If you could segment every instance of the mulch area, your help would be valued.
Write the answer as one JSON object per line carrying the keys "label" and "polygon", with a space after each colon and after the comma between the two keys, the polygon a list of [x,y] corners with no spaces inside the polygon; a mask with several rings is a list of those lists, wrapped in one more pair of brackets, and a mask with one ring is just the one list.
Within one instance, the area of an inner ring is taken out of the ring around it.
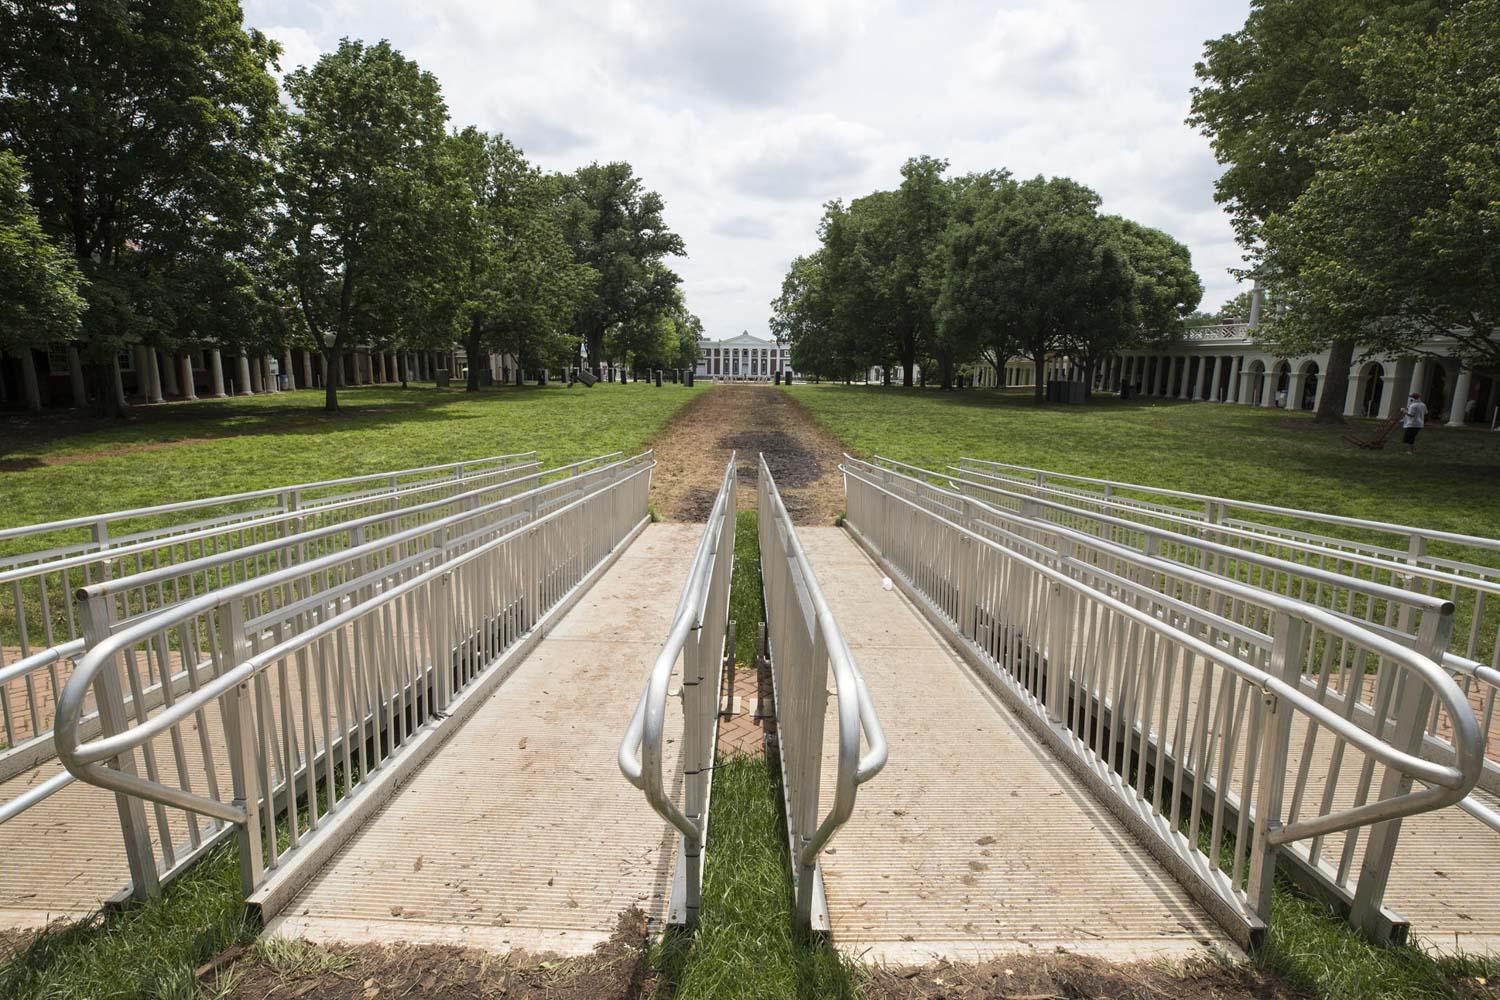
{"label": "mulch area", "polygon": [[712,387],[683,409],[659,433],[653,445],[658,465],[653,475],[652,505],[665,521],[703,522],[710,511],[731,452],[737,452],[738,508],[744,510],[756,507],[759,456],[763,454],[795,524],[831,524],[844,508],[842,477],[837,472],[843,449],[838,440],[817,426],[806,410],[775,385],[723,384]]}
{"label": "mulch area", "polygon": [[1249,965],[1205,962],[1184,966],[1147,963],[1119,965],[1088,957],[1061,953],[1047,956],[1020,955],[972,965],[945,963],[917,968],[877,967],[862,990],[864,1000],[975,1000],[995,998],[1014,1000],[1195,1000],[1301,1000],[1308,995],[1287,988]]}
{"label": "mulch area", "polygon": [[322,972],[275,967],[258,951],[233,948],[199,970],[198,979],[204,993],[232,1000],[302,1000],[403,1000],[492,1000],[624,1000],[641,996],[647,976],[647,919],[639,909],[622,913],[613,936],[586,957],[568,959],[517,952],[503,955],[450,946],[331,946]]}

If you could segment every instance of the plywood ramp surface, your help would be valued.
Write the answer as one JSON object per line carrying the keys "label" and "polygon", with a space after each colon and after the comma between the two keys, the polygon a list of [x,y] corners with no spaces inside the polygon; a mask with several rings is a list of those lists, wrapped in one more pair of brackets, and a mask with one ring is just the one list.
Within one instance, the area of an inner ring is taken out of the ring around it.
{"label": "plywood ramp surface", "polygon": [[[855,812],[823,858],[824,876],[834,940],[840,947],[880,962],[980,959],[1019,951],[1063,949],[1121,960],[1200,955],[1211,951],[1238,954],[1227,936],[1101,805],[1096,804],[1014,715],[987,691],[899,591],[881,588],[882,573],[842,529],[804,527],[798,530],[832,610],[869,685],[890,744],[889,762],[880,775],[860,788]],[[830,716],[824,758],[832,759],[836,725]],[[832,769],[827,768],[823,783],[825,810],[831,798]]]}
{"label": "plywood ramp surface", "polygon": [[[325,941],[447,943],[505,951],[519,948],[581,955],[610,935],[621,912],[638,905],[657,927],[665,917],[677,839],[618,770],[616,752],[652,661],[664,641],[702,526],[652,524],[460,729],[269,925],[267,933]],[[669,699],[668,739],[682,730],[675,699]],[[675,742],[668,746],[666,765],[680,784]]]}

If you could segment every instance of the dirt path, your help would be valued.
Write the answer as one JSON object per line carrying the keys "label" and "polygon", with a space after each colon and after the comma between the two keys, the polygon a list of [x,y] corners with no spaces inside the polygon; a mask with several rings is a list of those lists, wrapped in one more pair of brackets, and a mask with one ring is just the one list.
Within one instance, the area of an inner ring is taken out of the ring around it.
{"label": "dirt path", "polygon": [[691,522],[706,520],[731,451],[738,451],[739,509],[755,508],[758,454],[763,453],[795,523],[829,525],[844,509],[843,487],[837,468],[843,449],[838,440],[817,426],[806,412],[780,388],[768,385],[717,385],[678,413],[658,435],[654,443],[658,465],[653,478],[652,503],[663,520]]}

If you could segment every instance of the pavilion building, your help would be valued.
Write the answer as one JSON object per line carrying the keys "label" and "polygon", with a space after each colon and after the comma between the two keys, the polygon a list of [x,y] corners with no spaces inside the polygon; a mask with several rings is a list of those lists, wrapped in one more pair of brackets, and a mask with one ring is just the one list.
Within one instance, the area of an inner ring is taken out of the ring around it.
{"label": "pavilion building", "polygon": [[699,344],[699,359],[695,370],[696,376],[729,381],[773,381],[778,373],[784,378],[794,373],[790,359],[790,349],[768,339],[759,338],[744,332],[737,336],[722,340],[700,339]]}

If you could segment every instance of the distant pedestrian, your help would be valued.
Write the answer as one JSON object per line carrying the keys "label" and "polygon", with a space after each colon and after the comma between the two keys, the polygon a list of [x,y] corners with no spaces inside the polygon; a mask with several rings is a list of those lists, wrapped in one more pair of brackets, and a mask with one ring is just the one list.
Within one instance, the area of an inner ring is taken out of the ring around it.
{"label": "distant pedestrian", "polygon": [[1424,425],[1427,412],[1427,407],[1422,401],[1419,393],[1414,392],[1410,394],[1408,403],[1402,412],[1403,440],[1407,447],[1409,454],[1415,454],[1415,444],[1417,437]]}

